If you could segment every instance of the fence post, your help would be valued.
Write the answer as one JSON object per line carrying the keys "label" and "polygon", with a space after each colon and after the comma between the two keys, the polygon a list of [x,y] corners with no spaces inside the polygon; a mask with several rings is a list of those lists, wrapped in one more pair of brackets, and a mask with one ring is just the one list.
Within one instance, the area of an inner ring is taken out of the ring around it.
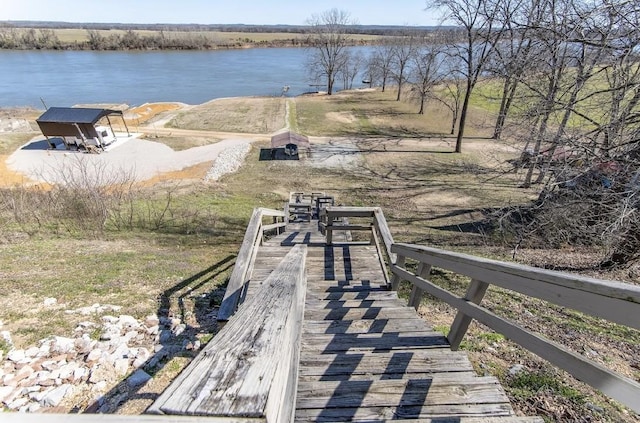
{"label": "fence post", "polygon": [[[457,350],[467,330],[472,318],[459,311],[458,311],[447,337],[452,350]],[[473,279],[471,282],[464,299],[478,305],[484,296],[489,286],[488,283]]]}
{"label": "fence post", "polygon": [[[420,288],[414,284],[410,295],[408,305],[413,307],[417,311],[421,302],[424,290]],[[429,276],[431,269],[432,265],[420,262],[417,273],[419,277],[425,279]]]}
{"label": "fence post", "polygon": [[[398,275],[394,273],[391,283],[391,288],[392,290],[397,291],[400,283],[401,281],[399,275]],[[396,265],[399,267],[403,267],[404,269],[405,263],[405,256],[403,255],[398,254],[397,256]]]}

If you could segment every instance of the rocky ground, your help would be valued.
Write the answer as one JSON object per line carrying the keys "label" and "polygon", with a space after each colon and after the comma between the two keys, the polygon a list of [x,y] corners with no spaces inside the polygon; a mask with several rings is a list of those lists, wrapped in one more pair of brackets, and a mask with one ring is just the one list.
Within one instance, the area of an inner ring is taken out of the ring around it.
{"label": "rocky ground", "polygon": [[[48,410],[66,412],[83,410],[104,413],[114,413],[128,398],[130,392],[147,383],[169,358],[179,354],[194,354],[201,348],[201,341],[196,337],[194,328],[177,318],[150,316],[140,320],[125,314],[119,314],[121,306],[95,304],[81,309],[65,311],[69,314],[87,315],[88,320],[79,323],[71,337],[55,336],[41,340],[38,344],[26,349],[16,349],[12,347],[11,334],[7,331],[0,332],[8,354],[0,353],[0,358],[3,362],[0,368],[0,403],[9,410],[23,412],[44,412]],[[44,301],[53,306],[57,300],[50,298]],[[215,310],[212,310],[211,321],[215,322]],[[94,321],[96,316],[100,316],[98,325]]]}

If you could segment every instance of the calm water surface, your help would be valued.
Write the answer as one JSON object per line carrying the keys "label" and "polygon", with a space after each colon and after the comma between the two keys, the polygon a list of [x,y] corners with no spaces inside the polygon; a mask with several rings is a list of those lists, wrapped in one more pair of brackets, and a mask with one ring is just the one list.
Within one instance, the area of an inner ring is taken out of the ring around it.
{"label": "calm water surface", "polygon": [[210,51],[96,52],[90,51],[0,51],[0,106],[30,106],[42,108],[41,98],[50,106],[69,106],[81,103],[126,103],[130,105],[137,105],[147,102],[177,101],[192,104],[199,104],[215,98],[239,96],[266,95],[281,95],[284,86],[291,86],[287,95],[297,95],[312,90],[305,65],[307,50],[299,48],[275,48],[271,49],[257,49]]}

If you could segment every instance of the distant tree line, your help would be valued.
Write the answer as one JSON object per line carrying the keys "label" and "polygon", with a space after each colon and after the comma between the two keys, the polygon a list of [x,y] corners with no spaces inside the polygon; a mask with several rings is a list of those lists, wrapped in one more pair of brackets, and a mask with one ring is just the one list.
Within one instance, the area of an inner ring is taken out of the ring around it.
{"label": "distant tree line", "polygon": [[[308,46],[308,34],[313,29],[309,26],[277,25],[251,25],[149,24],[123,24],[40,22],[23,21],[19,22],[0,22],[0,49],[41,49],[90,50],[200,50],[244,47],[248,45],[258,47]],[[346,30],[353,35],[370,35],[391,36],[397,32],[399,27],[350,25]],[[69,29],[86,30],[87,40],[79,40],[62,42],[55,32],[60,29]],[[272,34],[277,33],[283,35],[282,39],[254,41],[250,35],[255,33]],[[221,32],[246,33],[247,36],[231,40],[217,35]],[[350,38],[350,45],[363,45],[371,42]],[[292,34],[289,38],[285,34]]]}

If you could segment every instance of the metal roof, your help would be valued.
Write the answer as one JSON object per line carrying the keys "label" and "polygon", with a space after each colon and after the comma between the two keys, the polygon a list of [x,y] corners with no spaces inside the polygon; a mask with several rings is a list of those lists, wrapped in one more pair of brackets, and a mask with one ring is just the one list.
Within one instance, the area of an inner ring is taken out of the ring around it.
{"label": "metal roof", "polygon": [[271,144],[272,148],[275,148],[285,146],[288,144],[294,144],[300,147],[309,147],[310,145],[309,138],[303,135],[298,134],[290,131],[286,131],[273,135],[271,138]]}
{"label": "metal roof", "polygon": [[123,115],[122,111],[106,109],[88,108],[77,108],[51,107],[36,120],[37,122],[56,123],[64,123],[71,124],[75,123],[94,124],[103,117],[114,114]]}

